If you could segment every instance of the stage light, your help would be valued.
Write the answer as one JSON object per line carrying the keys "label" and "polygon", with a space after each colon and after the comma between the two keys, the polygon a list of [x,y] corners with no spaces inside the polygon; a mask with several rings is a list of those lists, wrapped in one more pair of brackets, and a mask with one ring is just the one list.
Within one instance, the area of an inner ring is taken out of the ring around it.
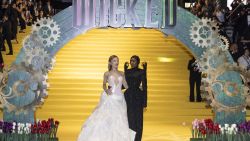
{"label": "stage light", "polygon": [[160,57],[158,57],[158,61],[161,62],[167,63],[174,62],[176,60],[174,58]]}

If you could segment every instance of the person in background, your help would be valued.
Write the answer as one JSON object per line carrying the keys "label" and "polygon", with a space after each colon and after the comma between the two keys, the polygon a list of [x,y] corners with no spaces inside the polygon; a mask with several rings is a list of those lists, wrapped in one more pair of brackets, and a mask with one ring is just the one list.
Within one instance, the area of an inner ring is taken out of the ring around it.
{"label": "person in background", "polygon": [[215,9],[214,14],[214,15],[220,23],[224,24],[225,20],[225,16],[223,11],[222,8],[217,6]]}
{"label": "person in background", "polygon": [[234,43],[230,45],[229,49],[230,53],[233,58],[233,59],[236,63],[237,61],[240,56],[239,50],[238,49],[238,45],[235,43]]}
{"label": "person in background", "polygon": [[51,17],[53,13],[52,14],[53,10],[52,12],[52,7],[50,1],[46,1],[48,2],[44,2],[46,3],[44,4],[43,9],[45,17]]}
{"label": "person in background", "polygon": [[212,17],[214,9],[212,8],[214,7],[211,1],[207,0],[205,0],[205,3],[202,9],[203,13],[203,16],[210,18]]}
{"label": "person in background", "polygon": [[2,13],[3,15],[2,16],[6,14],[9,15],[10,13],[10,8],[8,2],[5,0],[3,1],[2,2],[2,7],[1,11],[2,9]]}
{"label": "person in background", "polygon": [[244,54],[240,57],[239,57],[238,61],[238,65],[243,68],[247,70],[249,70],[250,68],[250,54],[249,49],[246,48],[244,51]]}
{"label": "person in background", "polygon": [[4,65],[4,61],[2,55],[1,50],[3,47],[3,38],[2,29],[2,25],[0,25],[0,71],[2,72]]}
{"label": "person in background", "polygon": [[44,18],[44,12],[41,10],[40,10],[38,18],[40,20],[42,18]]}
{"label": "person in background", "polygon": [[[243,68],[247,70],[248,72],[250,69],[250,53],[248,48],[247,47],[244,51],[244,53],[238,60],[238,65]],[[250,88],[250,78],[247,78],[246,81],[247,86]]]}
{"label": "person in background", "polygon": [[33,18],[35,14],[35,9],[34,5],[32,1],[28,1],[27,8],[27,9],[31,15]]}
{"label": "person in background", "polygon": [[32,19],[32,20],[33,25],[39,18],[39,12],[36,8],[35,10],[35,14]]}
{"label": "person in background", "polygon": [[27,10],[26,13],[25,17],[26,15],[26,22],[27,26],[31,26],[33,22],[33,18],[30,12],[30,11]]}
{"label": "person in background", "polygon": [[190,72],[189,80],[190,88],[190,93],[189,100],[190,102],[194,102],[195,101],[194,96],[194,88],[196,85],[196,100],[197,102],[201,102],[202,100],[200,92],[201,80],[201,74],[198,64],[197,65],[196,61],[194,57],[190,60],[189,61],[188,65],[188,69]]}
{"label": "person in background", "polygon": [[0,2],[0,22],[2,22],[3,15],[4,13],[2,5],[2,2]]}
{"label": "person in background", "polygon": [[2,30],[3,36],[3,46],[2,50],[5,51],[6,51],[5,44],[4,46],[4,42],[6,39],[9,49],[9,53],[6,55],[13,55],[13,52],[11,40],[12,35],[11,28],[11,23],[8,18],[8,15],[4,15],[3,18]]}
{"label": "person in background", "polygon": [[[246,13],[245,9],[242,9],[242,12],[241,10],[238,16],[237,23],[236,23],[237,25],[238,35],[240,39],[246,31],[246,30],[248,26],[247,11]],[[249,30],[248,32],[250,32]]]}
{"label": "person in background", "polygon": [[240,4],[240,0],[233,0],[233,1],[230,6],[232,7],[232,11],[233,10]]}
{"label": "person in background", "polygon": [[26,28],[25,13],[26,9],[25,11],[25,5],[20,1],[17,3],[18,17],[21,29],[20,27],[20,29],[19,33],[26,33],[24,31]]}
{"label": "person in background", "polygon": [[12,2],[11,5],[10,13],[10,17],[12,32],[12,39],[15,39],[16,41],[17,44],[18,42],[17,38],[18,24],[18,12],[16,7],[16,3],[14,2]]}
{"label": "person in background", "polygon": [[192,13],[200,18],[202,17],[202,4],[199,2],[197,2],[194,6],[192,11],[194,12]]}

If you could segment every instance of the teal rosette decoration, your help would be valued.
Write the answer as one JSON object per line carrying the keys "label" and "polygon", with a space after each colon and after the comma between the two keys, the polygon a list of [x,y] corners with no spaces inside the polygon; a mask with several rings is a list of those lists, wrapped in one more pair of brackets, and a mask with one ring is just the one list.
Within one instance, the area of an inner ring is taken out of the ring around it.
{"label": "teal rosette decoration", "polygon": [[198,61],[203,71],[206,75],[206,77],[202,79],[204,85],[202,89],[206,91],[209,94],[206,96],[207,100],[211,102],[210,105],[214,110],[216,115],[215,117],[215,121],[221,124],[230,123],[230,124],[239,123],[245,121],[245,109],[247,105],[247,101],[249,94],[249,89],[246,83],[242,83],[242,79],[237,79],[240,73],[243,79],[249,76],[248,72],[246,70],[242,70],[240,67],[235,64],[230,63],[230,58],[228,53],[222,49],[217,47],[213,47],[206,50],[206,51]]}
{"label": "teal rosette decoration", "polygon": [[[47,76],[43,75],[41,71],[35,71],[31,68],[24,65],[24,63],[20,63],[22,64],[16,65],[16,64],[11,67],[11,71],[8,74],[8,79],[7,86],[12,90],[11,94],[12,98],[7,101],[13,105],[14,105],[14,108],[10,111],[6,111],[4,112],[9,112],[9,114],[4,114],[4,120],[8,121],[8,119],[14,120],[13,119],[13,117],[16,117],[15,121],[26,120],[22,118],[26,116],[32,116],[27,114],[31,111],[35,111],[36,108],[40,106],[44,102],[44,98],[48,95],[46,90],[48,86],[46,82]],[[14,116],[14,115],[18,115],[19,116]]]}
{"label": "teal rosette decoration", "polygon": [[218,23],[210,19],[206,18],[202,18],[195,21],[191,27],[190,32],[190,38],[195,45],[205,49],[201,57],[197,59],[198,64],[200,65],[200,69],[206,77],[202,79],[203,83],[202,90],[207,95],[205,96],[212,107],[215,113],[215,122],[222,124],[228,123],[230,124],[239,123],[245,121],[245,114],[246,116],[245,108],[247,104],[246,101],[247,94],[245,90],[247,88],[245,84],[242,84],[242,80],[238,69],[232,70],[232,66],[234,66],[232,58],[227,50],[228,50],[229,43],[227,39],[219,34],[219,30]]}
{"label": "teal rosette decoration", "polygon": [[[52,69],[55,62],[55,59],[51,56],[49,52],[55,43],[59,40],[60,34],[60,30],[58,24],[50,18],[44,18],[35,22],[35,23],[32,27],[32,33],[24,39],[23,43],[23,47],[21,52],[18,57],[20,61],[13,65],[8,73],[7,82],[5,88],[3,92],[12,96],[7,99],[4,105],[9,105],[8,108],[4,108],[4,121],[30,122],[34,122],[34,113],[37,107],[40,107],[43,103],[48,94],[47,89],[49,85],[47,82],[48,77],[47,76],[48,72]],[[6,91],[11,89],[11,92]]]}

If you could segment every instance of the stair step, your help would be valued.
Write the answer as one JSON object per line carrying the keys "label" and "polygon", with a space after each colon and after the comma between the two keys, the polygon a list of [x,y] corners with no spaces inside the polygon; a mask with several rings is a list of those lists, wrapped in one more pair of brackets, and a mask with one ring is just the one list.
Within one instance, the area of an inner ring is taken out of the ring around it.
{"label": "stair step", "polygon": [[[49,77],[48,82],[51,83],[59,84],[64,83],[79,83],[83,84],[90,83],[98,83],[98,84],[102,83],[103,80],[101,79],[89,79],[73,78],[67,78],[69,79],[65,78],[66,79],[62,78],[55,78],[55,77],[53,78]],[[154,79],[150,78],[148,78],[148,81],[150,81],[150,83],[170,83],[168,82],[175,83],[179,83],[188,84],[189,82],[189,80],[185,79],[177,79],[175,80],[167,78],[168,79],[161,78],[163,79],[158,78]]]}
{"label": "stair step", "polygon": [[[69,94],[73,92],[76,93],[86,94],[93,93],[91,94],[96,94],[100,95],[103,91],[102,88],[97,88],[93,89],[87,88],[68,89],[67,87],[67,89],[63,88],[54,88],[50,87],[48,91],[50,92],[48,93],[55,94],[59,94],[57,95],[64,94]],[[187,90],[183,89],[175,90],[164,90],[160,91],[162,90],[150,89],[149,87],[148,91],[148,95],[151,95],[151,93],[155,95],[165,95],[169,94],[171,95],[173,94],[186,95]]]}

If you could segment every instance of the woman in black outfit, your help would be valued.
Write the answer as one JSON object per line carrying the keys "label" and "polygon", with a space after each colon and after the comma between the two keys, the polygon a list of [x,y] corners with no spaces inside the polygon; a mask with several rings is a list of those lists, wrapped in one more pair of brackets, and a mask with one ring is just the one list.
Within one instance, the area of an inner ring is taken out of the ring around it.
{"label": "woman in black outfit", "polygon": [[[127,69],[129,65],[127,61],[124,66],[125,77],[129,88],[125,91],[125,98],[127,105],[127,112],[129,124],[130,129],[134,130],[136,133],[135,141],[141,141],[143,128],[143,109],[147,107],[147,78],[146,73],[147,63],[143,63],[143,69],[138,68],[138,67],[140,63],[140,58],[135,55],[131,57],[130,61],[131,69]],[[141,83],[142,85],[142,90],[140,87]]]}

